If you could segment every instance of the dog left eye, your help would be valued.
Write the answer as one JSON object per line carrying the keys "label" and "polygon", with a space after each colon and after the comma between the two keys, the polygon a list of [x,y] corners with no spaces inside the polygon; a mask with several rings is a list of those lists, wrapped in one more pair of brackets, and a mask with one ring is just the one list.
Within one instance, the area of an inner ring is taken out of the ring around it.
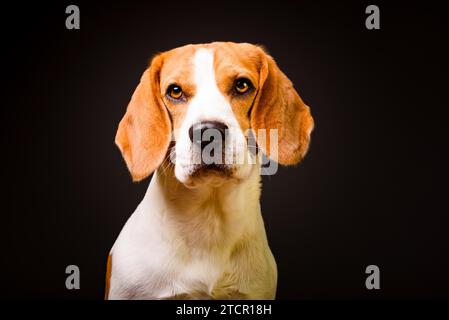
{"label": "dog left eye", "polygon": [[171,85],[167,90],[167,94],[172,98],[178,100],[183,96],[183,92],[181,87],[177,85]]}
{"label": "dog left eye", "polygon": [[245,78],[240,78],[236,80],[235,83],[234,88],[235,86],[235,91],[239,94],[243,94],[247,92],[252,86],[251,81]]}

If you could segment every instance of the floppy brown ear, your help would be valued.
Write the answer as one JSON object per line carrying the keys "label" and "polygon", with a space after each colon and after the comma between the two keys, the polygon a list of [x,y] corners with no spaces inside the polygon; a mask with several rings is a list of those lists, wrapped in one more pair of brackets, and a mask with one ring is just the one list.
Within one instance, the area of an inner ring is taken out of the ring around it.
{"label": "floppy brown ear", "polygon": [[[285,165],[297,164],[305,155],[308,149],[310,138],[310,134],[314,126],[314,122],[309,108],[302,100],[294,88],[292,83],[278,67],[272,57],[268,55],[260,49],[261,53],[261,62],[259,86],[259,91],[251,113],[251,127],[256,135],[258,144],[266,154],[279,163]],[[274,141],[270,141],[270,136],[269,129],[278,129],[278,150],[277,155],[270,154],[270,142],[274,144]],[[266,129],[266,139],[265,143],[258,134],[259,129]]]}
{"label": "floppy brown ear", "polygon": [[169,115],[160,97],[159,80],[159,76],[162,63],[162,56],[158,55],[153,60],[150,66],[144,73],[141,78],[140,82],[133,94],[125,114],[120,123],[116,134],[115,141],[121,152],[126,162],[128,168],[134,181],[139,181],[145,178],[153,172],[162,162],[165,156],[170,142],[171,126]]}

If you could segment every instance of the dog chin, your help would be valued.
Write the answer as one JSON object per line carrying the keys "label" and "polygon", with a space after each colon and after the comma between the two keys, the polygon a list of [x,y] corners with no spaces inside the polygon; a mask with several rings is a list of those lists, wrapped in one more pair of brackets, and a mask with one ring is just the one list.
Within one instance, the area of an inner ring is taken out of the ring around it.
{"label": "dog chin", "polygon": [[189,188],[197,188],[203,186],[219,187],[225,183],[231,181],[239,182],[249,176],[253,167],[252,165],[238,165],[212,164],[210,165],[191,165],[187,167],[179,168],[175,168],[175,175],[178,181],[179,181]]}
{"label": "dog chin", "polygon": [[206,185],[214,187],[218,187],[228,181],[234,179],[236,168],[233,166],[222,164],[211,164],[207,165],[204,164],[200,165],[193,165],[187,166],[179,170],[175,170],[176,178],[188,188],[194,188]]}

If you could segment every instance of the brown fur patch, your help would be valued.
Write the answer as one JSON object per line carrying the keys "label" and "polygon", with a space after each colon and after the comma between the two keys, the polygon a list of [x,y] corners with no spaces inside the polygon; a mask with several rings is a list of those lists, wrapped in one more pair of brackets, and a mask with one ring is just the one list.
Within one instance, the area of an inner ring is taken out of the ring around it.
{"label": "brown fur patch", "polygon": [[[254,106],[251,117],[251,125],[256,134],[258,129],[264,129],[269,130],[274,129],[278,129],[278,151],[277,160],[280,164],[289,165],[298,163],[304,156],[307,151],[310,140],[310,133],[315,125],[309,109],[304,103],[294,88],[292,83],[278,67],[273,58],[260,50],[263,62],[260,74],[260,93],[257,97]],[[274,156],[270,154],[270,136],[268,131],[266,134],[266,145],[262,147],[267,155]]]}
{"label": "brown fur patch", "polygon": [[105,284],[106,282],[105,288],[105,292],[104,299],[107,300],[108,300],[110,287],[110,282],[112,266],[112,254],[109,254],[107,262],[107,267],[106,271]]}
{"label": "brown fur patch", "polygon": [[163,61],[163,55],[158,55],[153,60],[150,67],[145,71],[138,86],[134,92],[125,114],[118,128],[115,141],[121,151],[134,181],[138,181],[143,179],[152,173],[162,162],[166,154],[170,140],[171,126],[169,115],[161,100],[159,86],[159,76]]}

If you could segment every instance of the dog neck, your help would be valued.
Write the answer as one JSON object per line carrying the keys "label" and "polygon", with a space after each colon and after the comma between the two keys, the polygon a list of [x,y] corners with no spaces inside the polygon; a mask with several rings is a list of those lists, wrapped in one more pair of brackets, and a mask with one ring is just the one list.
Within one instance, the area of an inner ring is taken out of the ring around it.
{"label": "dog neck", "polygon": [[153,176],[145,197],[143,201],[152,212],[149,212],[166,232],[170,232],[172,236],[181,240],[186,245],[192,248],[210,248],[216,246],[224,246],[259,231],[261,220],[259,199],[260,195],[260,165],[254,165],[249,176],[243,180],[229,179],[219,186],[212,186],[205,184],[195,188],[188,188],[176,179],[172,168],[164,170],[158,169]]}

